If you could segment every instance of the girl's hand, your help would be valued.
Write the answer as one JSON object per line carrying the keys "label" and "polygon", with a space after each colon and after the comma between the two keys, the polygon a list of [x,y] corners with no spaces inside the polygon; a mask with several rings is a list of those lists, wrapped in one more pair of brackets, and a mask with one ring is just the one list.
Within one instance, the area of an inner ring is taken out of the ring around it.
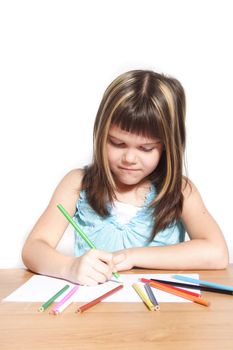
{"label": "girl's hand", "polygon": [[115,269],[113,270],[114,272],[118,271],[131,270],[134,266],[131,255],[131,251],[130,249],[127,249],[119,251],[113,253],[113,261]]}
{"label": "girl's hand", "polygon": [[68,269],[67,275],[70,280],[75,283],[80,283],[78,284],[93,286],[99,283],[103,283],[110,279],[114,270],[113,260],[112,259],[114,254],[103,251],[96,249],[91,249],[83,255],[81,257],[77,257],[72,261],[71,265]]}

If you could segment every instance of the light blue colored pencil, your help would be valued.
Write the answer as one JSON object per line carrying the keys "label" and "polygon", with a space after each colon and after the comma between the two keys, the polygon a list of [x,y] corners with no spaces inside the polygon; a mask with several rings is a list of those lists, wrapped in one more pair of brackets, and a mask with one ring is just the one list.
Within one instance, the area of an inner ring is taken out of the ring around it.
{"label": "light blue colored pencil", "polygon": [[215,288],[224,289],[229,291],[233,291],[233,286],[225,285],[216,283],[203,280],[196,279],[188,277],[189,276],[177,275],[173,275],[172,277],[178,280],[180,280],[186,282],[197,284],[202,286],[206,286]]}

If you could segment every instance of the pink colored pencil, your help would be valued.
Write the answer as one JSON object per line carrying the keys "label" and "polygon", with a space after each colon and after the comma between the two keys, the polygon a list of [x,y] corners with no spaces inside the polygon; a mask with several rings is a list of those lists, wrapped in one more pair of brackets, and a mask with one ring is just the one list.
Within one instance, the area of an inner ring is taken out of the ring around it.
{"label": "pink colored pencil", "polygon": [[73,302],[71,301],[70,300],[71,296],[78,290],[79,286],[80,285],[76,285],[68,292],[60,302],[56,304],[56,305],[52,310],[52,312],[56,315],[60,313]]}

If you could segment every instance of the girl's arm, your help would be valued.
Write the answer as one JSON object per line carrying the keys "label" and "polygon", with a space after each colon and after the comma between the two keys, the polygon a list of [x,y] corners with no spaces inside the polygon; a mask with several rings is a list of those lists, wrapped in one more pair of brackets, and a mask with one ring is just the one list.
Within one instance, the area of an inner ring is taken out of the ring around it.
{"label": "girl's arm", "polygon": [[48,206],[35,225],[25,243],[22,252],[23,263],[31,270],[38,273],[66,279],[78,283],[92,285],[100,282],[104,282],[111,277],[113,268],[112,259],[112,254],[95,249],[88,252],[80,257],[66,256],[55,250],[68,225],[68,221],[57,208],[57,204],[61,203],[73,217],[76,209],[76,203],[79,196],[83,174],[82,170],[73,170],[66,175],[59,184],[56,189]]}
{"label": "girl's arm", "polygon": [[204,204],[200,194],[194,185],[190,180],[183,191],[184,199],[183,209],[181,218],[189,236],[190,240],[179,244],[168,246],[133,248],[124,250],[126,258],[122,263],[115,265],[118,270],[130,269],[134,266],[147,268],[164,269],[221,269],[226,268],[229,262],[228,250],[221,230],[214,219],[207,210]]}

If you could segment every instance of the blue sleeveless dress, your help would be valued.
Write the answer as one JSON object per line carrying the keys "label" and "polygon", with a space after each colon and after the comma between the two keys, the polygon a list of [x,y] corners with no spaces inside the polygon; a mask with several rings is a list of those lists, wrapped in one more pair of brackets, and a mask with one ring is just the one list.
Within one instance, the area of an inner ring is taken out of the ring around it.
{"label": "blue sleeveless dress", "polygon": [[[173,245],[184,241],[185,233],[184,227],[181,221],[172,225],[164,230],[157,233],[153,240],[154,241],[149,241],[153,227],[154,220],[153,217],[153,209],[149,207],[150,202],[152,201],[156,194],[156,190],[154,186],[152,186],[145,199],[144,204],[128,222],[124,224],[120,223],[111,206],[108,207],[111,214],[107,219],[102,217],[95,212],[88,203],[85,191],[80,192],[79,200],[77,202],[77,210],[74,216],[74,219],[97,248],[105,251],[112,252],[128,248],[136,247]],[[80,256],[90,249],[83,239],[79,235],[75,234],[75,256]]]}

